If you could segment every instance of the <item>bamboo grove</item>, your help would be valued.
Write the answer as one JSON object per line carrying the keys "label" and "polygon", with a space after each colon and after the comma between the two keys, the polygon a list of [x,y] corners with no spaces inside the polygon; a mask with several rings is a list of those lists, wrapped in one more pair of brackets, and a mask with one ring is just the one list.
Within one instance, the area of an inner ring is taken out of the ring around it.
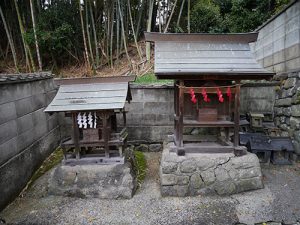
{"label": "bamboo grove", "polygon": [[75,64],[84,65],[88,75],[92,75],[104,67],[114,68],[121,60],[126,61],[129,68],[133,69],[150,61],[151,51],[149,43],[143,43],[143,31],[166,32],[246,32],[252,30],[290,1],[286,0],[263,0],[259,1],[243,0],[239,1],[233,0],[0,0],[0,73],[7,67],[13,68],[14,72],[30,72],[53,69]]}

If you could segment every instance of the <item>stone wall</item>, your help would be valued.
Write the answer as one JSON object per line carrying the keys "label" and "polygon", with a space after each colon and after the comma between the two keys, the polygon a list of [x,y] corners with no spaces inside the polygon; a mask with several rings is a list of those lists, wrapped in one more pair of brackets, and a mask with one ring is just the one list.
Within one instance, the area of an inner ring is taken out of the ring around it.
{"label": "stone wall", "polygon": [[182,196],[205,195],[228,195],[245,191],[263,188],[261,169],[258,158],[255,154],[249,153],[243,156],[237,157],[232,153],[218,154],[187,154],[184,156],[179,156],[174,152],[170,152],[169,145],[168,143],[164,148],[161,161],[160,170],[160,180],[162,196]]}
{"label": "stone wall", "polygon": [[282,11],[273,17],[256,30],[259,32],[258,39],[256,42],[250,45],[251,46],[257,60],[263,67],[269,70],[276,72],[286,72],[290,70],[298,69],[300,66],[300,1],[294,0]]}
{"label": "stone wall", "polygon": [[43,161],[58,145],[60,138],[57,115],[53,114],[52,116],[46,115],[43,111],[48,104],[52,99],[57,91],[53,81],[51,73],[40,73],[38,74],[6,75],[0,75],[0,179],[0,210],[15,197],[24,187],[33,174]]}
{"label": "stone wall", "polygon": [[293,140],[295,151],[299,156],[300,152],[300,70],[292,72],[279,74],[274,78],[279,80],[281,85],[277,87],[275,105],[274,109],[275,119],[275,124],[282,129],[282,136],[290,136]]}

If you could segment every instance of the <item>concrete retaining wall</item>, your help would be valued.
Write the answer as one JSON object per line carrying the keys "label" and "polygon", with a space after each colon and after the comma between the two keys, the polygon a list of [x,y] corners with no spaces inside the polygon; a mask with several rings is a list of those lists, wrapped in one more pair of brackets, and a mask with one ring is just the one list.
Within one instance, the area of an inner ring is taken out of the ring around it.
{"label": "concrete retaining wall", "polygon": [[0,75],[0,179],[0,210],[16,196],[24,187],[32,175],[44,160],[58,145],[60,138],[58,118],[55,114],[51,116],[47,115],[43,112],[44,109],[52,99],[57,91],[52,78],[52,75],[48,73],[42,73],[38,74],[8,75]]}
{"label": "concrete retaining wall", "polygon": [[257,42],[250,45],[251,46],[256,58],[260,64],[267,69],[271,70],[275,72],[286,72],[290,70],[298,69],[300,66],[300,1],[294,1],[280,13],[273,17],[260,27],[257,30],[259,33]]}

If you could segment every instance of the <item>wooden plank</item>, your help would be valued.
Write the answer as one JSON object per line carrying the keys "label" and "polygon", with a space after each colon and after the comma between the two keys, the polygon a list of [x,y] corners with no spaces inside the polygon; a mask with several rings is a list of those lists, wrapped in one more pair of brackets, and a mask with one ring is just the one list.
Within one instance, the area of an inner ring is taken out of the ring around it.
{"label": "wooden plank", "polygon": [[238,64],[243,63],[247,64],[248,63],[257,63],[257,62],[254,58],[250,57],[244,57],[246,58],[240,57],[234,57],[226,58],[222,57],[208,58],[203,58],[205,57],[201,58],[178,58],[179,59],[157,58],[155,60],[155,64],[166,63],[172,64],[172,63],[176,64],[179,63],[183,64],[204,63],[209,63],[220,64],[218,63],[224,64],[229,63],[233,64],[234,63]]}
{"label": "wooden plank", "polygon": [[183,42],[177,41],[179,42],[156,42],[155,47],[155,52],[174,52],[178,51],[199,50],[207,50],[211,51],[222,50],[250,50],[249,44],[247,43],[234,43],[214,42],[203,43],[199,42]]}
{"label": "wooden plank", "polygon": [[85,84],[104,83],[112,83],[127,82],[134,81],[136,77],[137,76],[114,76],[112,77],[101,77],[83,78],[74,78],[58,79],[54,79],[55,84],[58,85],[66,85],[81,84]]}
{"label": "wooden plank", "polygon": [[121,97],[125,97],[126,99],[126,92],[123,91],[125,90],[116,90],[114,91],[110,91],[108,96],[107,92],[98,91],[84,92],[85,93],[77,92],[58,92],[57,97],[55,97],[59,99],[63,99],[82,98],[108,98]]}
{"label": "wooden plank", "polygon": [[235,57],[242,57],[244,58],[253,57],[252,53],[249,51],[202,51],[193,50],[195,51],[190,50],[192,51],[172,52],[157,52],[155,55],[155,60],[156,58],[163,59],[172,59],[191,58],[211,58],[222,57],[226,58]]}
{"label": "wooden plank", "polygon": [[[239,144],[239,128],[240,114],[239,110],[240,106],[240,85],[238,85],[236,88],[235,98],[234,109],[234,141],[234,146],[238,146]],[[241,84],[240,83],[240,81],[236,81],[236,84]]]}
{"label": "wooden plank", "polygon": [[268,74],[266,70],[261,68],[247,69],[246,68],[242,69],[238,68],[226,69],[215,69],[217,68],[206,69],[196,68],[198,69],[192,68],[183,68],[179,69],[173,68],[155,68],[155,73],[175,73],[174,76],[177,73],[181,75],[182,75],[185,73],[203,73],[207,74],[211,73],[214,74],[219,73],[223,75],[221,76],[227,76],[226,72],[227,73],[232,74],[236,73],[236,75],[244,75],[239,73],[245,73],[246,75],[250,75],[252,74],[257,75],[261,77],[263,77],[263,75],[265,72],[267,76],[271,76],[274,74]]}
{"label": "wooden plank", "polygon": [[230,121],[219,121],[221,120],[213,121],[204,121],[198,122],[200,121],[194,120],[184,119],[183,121],[184,127],[234,127],[234,122]]}
{"label": "wooden plank", "polygon": [[119,104],[113,103],[106,103],[104,104],[81,104],[63,105],[49,105],[45,112],[49,112],[53,111],[54,112],[60,112],[77,111],[91,111],[95,110],[112,109],[120,109],[124,108],[125,103],[117,103]]}
{"label": "wooden plank", "polygon": [[183,141],[186,142],[198,142],[207,141],[214,142],[218,141],[218,137],[215,135],[183,135]]}
{"label": "wooden plank", "polygon": [[239,63],[241,64],[233,63],[228,63],[224,64],[218,63],[195,63],[183,64],[180,62],[179,62],[175,64],[173,62],[172,64],[166,63],[155,63],[156,70],[157,69],[250,69],[262,69],[262,66],[256,63]]}
{"label": "wooden plank", "polygon": [[63,99],[55,99],[55,100],[52,104],[52,106],[65,105],[71,105],[75,104],[76,105],[95,104],[120,104],[125,103],[125,97],[115,97],[113,98],[81,98]]}
{"label": "wooden plank", "polygon": [[[193,88],[194,92],[197,93],[201,93],[204,88],[205,88],[207,93],[210,94],[216,94],[216,88],[218,87],[208,87],[210,88],[204,87],[185,87],[184,89],[184,93],[187,94],[189,94],[190,89]],[[220,89],[223,94],[224,97],[226,95],[227,87],[225,88],[220,88]],[[231,87],[231,93],[234,94],[235,92],[235,87]]]}
{"label": "wooden plank", "polygon": [[86,158],[82,158],[79,160],[75,160],[71,158],[64,160],[63,159],[63,164],[68,165],[82,165],[97,164],[101,165],[116,164],[124,164],[125,158],[123,157],[113,157],[109,158],[103,157],[84,157]]}
{"label": "wooden plank", "polygon": [[[196,144],[193,145],[185,146],[184,145],[183,149],[185,152],[186,153],[194,154],[198,153],[207,153],[211,154],[218,153],[233,153],[234,151],[234,147],[232,146],[200,146]],[[173,152],[177,151],[177,147],[173,146],[175,147],[170,147],[170,151]]]}
{"label": "wooden plank", "polygon": [[127,95],[128,85],[128,83],[112,83],[114,84],[107,83],[101,84],[97,83],[99,84],[81,84],[67,85],[63,85],[59,88],[61,92],[89,92],[106,91],[125,90]]}

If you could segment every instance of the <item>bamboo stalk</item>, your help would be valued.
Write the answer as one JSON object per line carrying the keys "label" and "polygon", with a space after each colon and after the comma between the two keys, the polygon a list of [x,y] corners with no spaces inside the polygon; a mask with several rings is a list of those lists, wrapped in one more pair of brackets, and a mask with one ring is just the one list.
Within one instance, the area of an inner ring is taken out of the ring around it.
{"label": "bamboo stalk", "polygon": [[[148,19],[147,26],[147,32],[150,32],[151,30],[152,15],[153,11],[154,0],[150,0],[149,3]],[[146,42],[146,55],[147,61],[150,61],[151,49],[150,42]]]}
{"label": "bamboo stalk", "polygon": [[120,6],[120,0],[117,0],[119,13],[121,22],[121,25],[123,40],[125,51],[128,61],[131,67],[131,64],[132,66],[131,60],[129,56],[127,46],[125,33],[124,29],[123,18]]}
{"label": "bamboo stalk", "polygon": [[40,55],[39,46],[37,36],[36,27],[35,18],[34,11],[33,7],[32,0],[30,0],[30,4],[31,12],[32,20],[34,35],[36,48],[36,52],[39,66],[39,71],[42,71],[42,63]]}
{"label": "bamboo stalk", "polygon": [[88,71],[89,73],[90,67],[89,54],[88,52],[86,40],[85,33],[83,18],[82,12],[81,9],[81,5],[80,0],[78,0],[79,8],[80,16],[81,24],[83,39],[84,42],[85,56],[87,64]]}
{"label": "bamboo stalk", "polygon": [[178,28],[179,26],[180,20],[182,13],[185,1],[186,0],[182,0],[182,3],[180,9],[179,15],[177,20],[177,24],[176,24]]}
{"label": "bamboo stalk", "polygon": [[190,33],[190,0],[188,0],[188,33]]}
{"label": "bamboo stalk", "polygon": [[88,11],[88,6],[87,8],[88,2],[90,0],[85,0],[84,3],[85,7],[86,23],[86,31],[87,35],[88,43],[90,54],[91,62],[91,66],[93,70],[94,75],[96,73],[95,68],[94,58],[92,48],[90,35],[89,28]]}
{"label": "bamboo stalk", "polygon": [[1,6],[0,7],[0,15],[2,19],[3,23],[6,33],[10,47],[12,51],[13,58],[15,67],[17,72],[19,72],[17,59],[15,49],[14,44],[9,31],[7,25],[3,12]]}
{"label": "bamboo stalk", "polygon": [[96,61],[95,59],[96,63],[97,68],[99,65],[99,56],[98,43],[96,29],[95,25],[93,12],[92,7],[92,3],[90,2],[89,1],[90,5],[89,3],[90,8],[91,20],[93,32],[94,37],[95,47]]}
{"label": "bamboo stalk", "polygon": [[128,9],[130,21],[133,34],[134,38],[134,41],[138,52],[139,58],[140,56],[140,61],[142,61],[143,60],[141,51],[138,44],[136,35],[135,34],[134,26],[133,23],[131,11],[130,0],[127,0],[128,5]]}
{"label": "bamboo stalk", "polygon": [[169,25],[173,15],[175,8],[177,4],[177,0],[175,0],[174,6],[172,8],[171,13],[168,19],[167,24],[164,30],[164,33],[166,33],[168,29]]}

